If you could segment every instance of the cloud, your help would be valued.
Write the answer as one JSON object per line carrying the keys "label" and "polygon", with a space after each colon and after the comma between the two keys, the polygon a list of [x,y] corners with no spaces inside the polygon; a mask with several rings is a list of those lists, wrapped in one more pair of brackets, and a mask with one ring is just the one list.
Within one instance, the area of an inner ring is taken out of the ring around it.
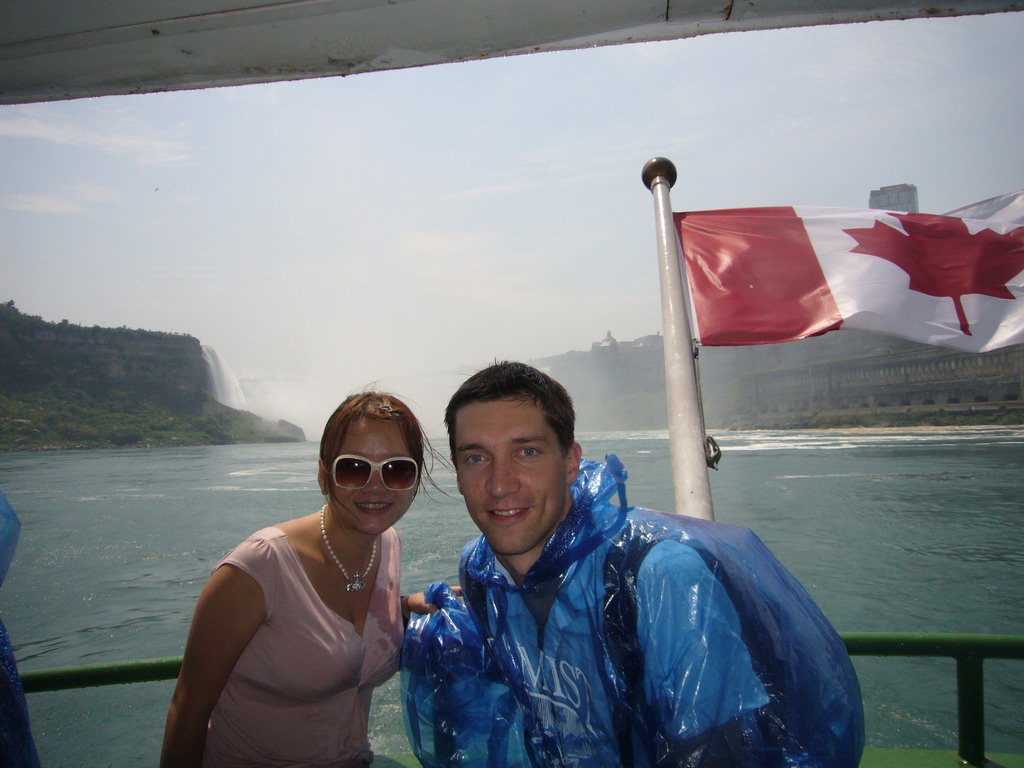
{"label": "cloud", "polygon": [[24,212],[34,213],[63,215],[84,213],[87,209],[78,201],[70,198],[53,195],[28,195],[10,194],[0,196],[0,208]]}
{"label": "cloud", "polygon": [[114,200],[122,196],[118,190],[103,186],[94,184],[79,184],[68,187],[68,194],[83,201],[92,202],[102,202]]}
{"label": "cloud", "polygon": [[89,184],[81,184],[66,187],[60,192],[52,194],[14,194],[0,195],[0,208],[24,212],[51,215],[74,215],[88,212],[90,203],[104,202],[116,199],[121,196],[118,191],[104,186]]}
{"label": "cloud", "polygon": [[96,150],[107,154],[129,158],[141,165],[171,165],[183,163],[192,158],[184,144],[177,140],[150,134],[147,129],[100,130],[89,127],[86,121],[63,119],[47,114],[47,105],[32,105],[14,111],[10,116],[0,118],[0,137],[20,139],[33,139],[71,147]]}

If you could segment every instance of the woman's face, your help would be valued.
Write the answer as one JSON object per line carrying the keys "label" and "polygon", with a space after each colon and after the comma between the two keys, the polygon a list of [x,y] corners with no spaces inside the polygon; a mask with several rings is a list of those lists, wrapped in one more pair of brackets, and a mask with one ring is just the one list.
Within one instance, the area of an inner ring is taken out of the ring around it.
{"label": "woman's face", "polygon": [[336,453],[320,465],[318,478],[322,489],[326,490],[332,518],[345,534],[351,536],[376,536],[394,525],[409,509],[418,489],[418,483],[408,490],[391,490],[384,485],[379,470],[374,468],[365,487],[354,489],[337,486],[330,474],[335,456],[351,454],[363,457],[373,462],[380,462],[393,457],[409,457],[410,453],[397,423],[361,418],[350,423],[346,434]]}

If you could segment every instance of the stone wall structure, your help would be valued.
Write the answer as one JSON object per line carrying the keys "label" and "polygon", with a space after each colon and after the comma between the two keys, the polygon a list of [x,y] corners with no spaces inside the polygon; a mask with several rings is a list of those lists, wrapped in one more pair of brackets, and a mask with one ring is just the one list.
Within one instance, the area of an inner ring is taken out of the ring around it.
{"label": "stone wall structure", "polygon": [[877,356],[825,362],[784,369],[744,374],[740,380],[740,411],[746,414],[773,412],[801,412],[836,409],[1013,401],[1021,399],[1024,376],[1024,345],[1017,345],[982,354],[966,353],[938,347],[930,347]]}
{"label": "stone wall structure", "polygon": [[[822,412],[921,406],[936,409],[956,404],[1021,402],[1024,377],[1024,344],[980,354],[916,344],[876,334],[858,334],[829,342],[820,338],[791,344],[701,350],[701,375],[704,411],[709,423],[739,427],[762,424],[776,416],[804,416]],[[617,341],[609,331],[603,340],[594,343],[589,351],[578,351],[534,361],[566,386],[575,400],[581,429],[659,429],[667,427],[662,337],[654,334],[631,341]]]}

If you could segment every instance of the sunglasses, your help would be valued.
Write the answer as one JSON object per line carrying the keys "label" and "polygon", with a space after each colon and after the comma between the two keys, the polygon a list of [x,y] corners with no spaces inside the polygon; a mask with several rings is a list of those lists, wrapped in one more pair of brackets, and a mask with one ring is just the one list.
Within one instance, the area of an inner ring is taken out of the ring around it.
{"label": "sunglasses", "polygon": [[383,485],[388,489],[394,491],[409,490],[415,486],[418,478],[418,464],[410,457],[392,457],[379,462],[375,462],[359,455],[345,454],[334,458],[331,475],[336,486],[350,489],[361,489],[367,485],[374,471],[379,472]]}

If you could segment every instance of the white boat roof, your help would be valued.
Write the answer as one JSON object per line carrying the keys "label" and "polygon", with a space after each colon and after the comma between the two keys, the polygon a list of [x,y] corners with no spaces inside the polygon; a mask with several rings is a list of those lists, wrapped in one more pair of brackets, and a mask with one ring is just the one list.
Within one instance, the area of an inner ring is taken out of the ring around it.
{"label": "white boat roof", "polygon": [[167,91],[341,75],[565,49],[680,38],[722,32],[935,16],[951,16],[1022,10],[1024,3],[1001,0],[962,0],[942,7],[883,0],[87,0],[4,0],[0,5],[0,105],[108,95]]}

